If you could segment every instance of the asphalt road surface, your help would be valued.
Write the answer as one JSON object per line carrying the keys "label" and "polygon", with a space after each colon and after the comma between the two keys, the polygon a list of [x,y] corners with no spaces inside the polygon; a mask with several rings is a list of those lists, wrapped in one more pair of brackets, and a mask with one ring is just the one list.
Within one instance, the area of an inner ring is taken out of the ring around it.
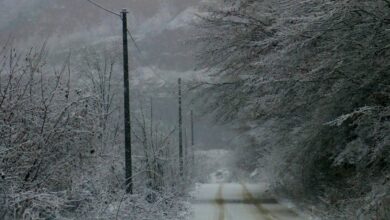
{"label": "asphalt road surface", "polygon": [[204,184],[200,186],[197,192],[196,198],[193,204],[194,208],[194,220],[302,220],[305,219],[292,210],[280,204],[268,194],[266,188],[260,185],[242,184],[237,183],[221,184],[217,183],[215,184]]}

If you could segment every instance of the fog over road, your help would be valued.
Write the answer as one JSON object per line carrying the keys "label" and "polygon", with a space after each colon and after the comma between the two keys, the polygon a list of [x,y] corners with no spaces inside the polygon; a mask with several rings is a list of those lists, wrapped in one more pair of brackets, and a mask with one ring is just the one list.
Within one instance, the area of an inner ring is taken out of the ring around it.
{"label": "fog over road", "polygon": [[193,203],[194,211],[194,220],[300,220],[305,219],[292,210],[280,204],[268,194],[265,187],[261,185],[230,183],[216,183],[214,184],[202,184],[198,189],[196,197]]}

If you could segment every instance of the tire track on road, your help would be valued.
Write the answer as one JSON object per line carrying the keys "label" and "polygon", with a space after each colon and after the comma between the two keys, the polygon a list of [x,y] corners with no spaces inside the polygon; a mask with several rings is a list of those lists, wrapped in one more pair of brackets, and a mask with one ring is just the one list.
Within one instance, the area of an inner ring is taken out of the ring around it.
{"label": "tire track on road", "polygon": [[223,198],[223,184],[220,184],[216,197],[215,202],[217,204],[219,212],[218,215],[218,220],[224,220],[225,218],[225,202]]}
{"label": "tire track on road", "polygon": [[246,186],[242,183],[240,183],[243,189],[243,197],[245,201],[249,203],[254,205],[263,217],[267,220],[278,220],[278,218],[277,218],[271,214],[271,211],[262,206],[257,200],[250,192]]}

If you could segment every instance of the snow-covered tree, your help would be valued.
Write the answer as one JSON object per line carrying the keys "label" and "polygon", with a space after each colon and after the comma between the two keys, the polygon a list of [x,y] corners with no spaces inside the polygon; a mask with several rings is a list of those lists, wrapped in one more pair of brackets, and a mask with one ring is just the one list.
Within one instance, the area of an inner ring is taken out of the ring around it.
{"label": "snow-covered tree", "polygon": [[[390,65],[388,61],[390,38],[388,30],[390,23],[389,2],[384,0],[334,1],[322,1],[318,0],[300,1],[276,0],[248,1],[226,1],[225,7],[209,9],[198,24],[200,32],[196,39],[200,44],[199,65],[208,71],[210,80],[198,84],[209,106],[222,121],[236,120],[242,124],[242,128],[258,139],[259,144],[252,147],[253,151],[262,152],[269,155],[259,161],[270,170],[276,185],[296,196],[311,195],[316,199],[325,197],[332,205],[336,203],[343,204],[344,199],[358,198],[366,201],[370,187],[378,183],[373,179],[386,179],[390,162],[389,133]],[[365,211],[372,213],[375,208],[371,207]],[[388,194],[388,186],[384,191]]]}

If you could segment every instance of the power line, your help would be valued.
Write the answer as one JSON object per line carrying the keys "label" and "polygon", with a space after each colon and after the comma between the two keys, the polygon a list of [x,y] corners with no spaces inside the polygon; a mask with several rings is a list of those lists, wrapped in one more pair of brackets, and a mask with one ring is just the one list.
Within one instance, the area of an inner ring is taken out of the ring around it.
{"label": "power line", "polygon": [[97,3],[91,0],[86,0],[89,2],[97,7],[98,7],[103,10],[110,13],[115,15],[119,17],[121,17],[121,16],[120,14],[108,9]]}
{"label": "power line", "polygon": [[[110,13],[115,15],[121,18],[122,19],[123,19],[121,15],[111,10],[106,8],[99,4],[91,0],[86,0],[89,2],[97,7],[98,7],[103,10]],[[135,39],[131,33],[129,28],[127,26],[127,32],[129,35],[133,43],[140,54],[142,55],[142,52],[140,48],[136,42]]]}
{"label": "power line", "polygon": [[[138,61],[147,68],[158,78],[166,83],[167,81],[164,79],[158,74],[156,72],[153,67],[152,67],[146,63],[146,57],[145,57],[143,52],[135,40],[135,39],[131,33],[130,29],[128,28],[127,27],[127,31],[135,47],[136,48],[139,55],[139,56],[136,55],[137,58],[138,56]],[[165,87],[162,87],[169,93],[170,93],[174,92],[169,90]]]}
{"label": "power line", "polygon": [[[140,56],[139,59],[140,62],[147,68],[151,70],[153,74],[161,80],[165,82],[166,82],[165,78],[164,80],[160,75],[159,76],[153,68],[146,64],[146,58],[145,58],[141,49],[135,40],[135,39],[129,28],[127,26],[127,32],[130,37],[131,40]],[[121,15],[111,10],[106,8],[100,4],[97,3],[91,0],[87,0],[88,2],[105,11],[121,18],[122,19],[123,19]],[[168,92],[171,93],[171,91]]]}
{"label": "power line", "polygon": [[[89,2],[99,8],[103,10],[119,17],[122,19],[123,19],[121,15],[109,9],[108,9],[101,5],[91,0],[86,0]],[[129,35],[133,43],[138,51],[138,52],[142,54],[142,52],[140,48],[136,42],[133,36],[129,30],[128,26],[127,28],[127,32]]]}
{"label": "power line", "polygon": [[135,39],[131,33],[128,27],[127,30],[127,31],[134,45],[140,54],[142,55],[142,52],[140,48],[136,42]]}

